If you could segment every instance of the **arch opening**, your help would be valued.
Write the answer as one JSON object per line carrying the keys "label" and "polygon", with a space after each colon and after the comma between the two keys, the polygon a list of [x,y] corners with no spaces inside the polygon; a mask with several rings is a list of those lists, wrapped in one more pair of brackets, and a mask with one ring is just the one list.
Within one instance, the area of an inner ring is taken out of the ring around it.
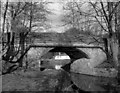
{"label": "arch opening", "polygon": [[[59,63],[58,61],[56,61],[55,60],[56,54],[57,56],[60,52],[60,54],[64,54],[67,58],[68,59],[63,59],[65,61],[62,61],[61,60],[60,58],[60,60],[58,60],[62,62],[59,62],[61,63],[65,65],[62,65],[63,69],[67,69],[66,68],[67,65],[68,67],[67,68],[70,68],[70,64],[71,64],[76,60],[81,58],[85,58],[89,59],[88,55],[81,50],[78,49],[74,47],[56,47],[50,50],[45,54],[42,56],[43,61],[45,58],[45,60],[48,59],[53,59],[52,61],[52,63],[54,59],[54,62],[56,62],[55,64],[58,62]],[[43,62],[48,65],[48,61]],[[52,66],[54,63],[52,64],[51,62]],[[68,61],[69,59],[69,63]],[[68,56],[70,57],[67,57]]]}
{"label": "arch opening", "polygon": [[85,58],[89,59],[88,55],[82,51],[76,48],[72,47],[56,47],[47,52],[63,52],[67,54],[70,58],[70,59],[75,61],[76,60],[81,58]]}

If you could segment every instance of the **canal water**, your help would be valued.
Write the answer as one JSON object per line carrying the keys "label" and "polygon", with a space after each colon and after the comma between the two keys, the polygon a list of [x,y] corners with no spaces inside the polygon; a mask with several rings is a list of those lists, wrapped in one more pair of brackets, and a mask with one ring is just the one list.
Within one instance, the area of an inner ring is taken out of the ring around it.
{"label": "canal water", "polygon": [[120,81],[119,83],[118,79],[114,78],[96,77],[87,75],[72,73],[73,72],[67,72],[62,69],[63,70],[59,69],[61,70],[50,70],[44,72],[47,73],[45,72],[50,73],[45,75],[43,81],[41,82],[40,83],[38,78],[36,82],[38,82],[39,83],[37,87],[38,87],[38,90],[43,91],[49,91],[53,93],[62,93],[66,92],[75,93],[82,93],[80,92],[87,93],[85,92],[89,93],[100,92],[106,91],[106,93],[120,93]]}
{"label": "canal water", "polygon": [[[92,93],[97,92],[95,93],[106,91],[106,93],[120,93],[120,79],[116,78],[99,77],[95,76],[81,74],[73,73],[68,70],[70,70],[70,66],[71,62],[70,64],[68,63],[67,65],[58,70],[54,69],[54,72],[53,70],[49,70],[48,73],[50,74],[46,74],[45,78],[42,83],[38,84],[41,86],[39,87],[41,91],[52,91],[52,93],[63,93],[67,91],[71,92],[72,93],[82,93],[80,92],[87,93],[85,92],[90,93]],[[46,71],[45,74],[47,71],[46,69]],[[64,63],[63,61],[62,63]],[[42,90],[41,88],[42,86]]]}

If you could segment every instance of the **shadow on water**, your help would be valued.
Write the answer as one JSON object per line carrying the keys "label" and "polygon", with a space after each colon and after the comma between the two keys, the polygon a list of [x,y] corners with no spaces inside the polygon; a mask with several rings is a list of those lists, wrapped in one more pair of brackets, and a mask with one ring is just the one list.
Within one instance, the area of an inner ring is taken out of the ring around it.
{"label": "shadow on water", "polygon": [[94,91],[107,91],[107,93],[109,93],[118,92],[119,90],[118,85],[119,85],[117,81],[117,79],[113,78],[98,77],[97,77],[86,75],[79,74],[71,73],[71,79],[77,87],[85,91],[91,91],[89,92]]}
{"label": "shadow on water", "polygon": [[[120,90],[120,85],[117,79],[115,78],[99,77],[87,75],[72,73],[70,71],[70,66],[72,62],[70,63],[69,63],[62,67],[62,71],[61,69],[60,72],[56,74],[55,78],[58,80],[58,84],[56,84],[54,89],[55,93],[59,93],[60,91],[60,93],[66,91],[68,91],[72,93],[81,93],[81,92],[85,93],[88,92],[86,93],[101,92],[106,91],[108,93],[112,93],[119,92]],[[48,80],[49,82],[49,79]]]}
{"label": "shadow on water", "polygon": [[[39,76],[35,77],[37,85],[36,87],[36,91],[32,91],[31,93],[49,93],[47,92],[54,93],[103,93],[103,91],[106,91],[106,93],[119,93],[120,89],[120,83],[119,85],[117,79],[113,78],[97,77],[87,75],[79,74],[68,72],[62,69],[58,70],[52,69],[43,71],[44,73],[44,75],[39,74]],[[19,93],[17,92],[8,92],[11,93]],[[24,92],[21,93],[29,93],[24,91]]]}
{"label": "shadow on water", "polygon": [[90,92],[91,93],[95,92],[99,91],[97,92],[107,91],[107,93],[111,93],[120,92],[120,78],[116,78],[100,77],[94,76],[81,74],[73,73],[70,72],[70,67],[71,63],[74,63],[72,62],[68,64],[66,64],[66,65],[61,68],[63,68],[65,72],[63,73],[67,72],[66,76],[68,73],[69,75],[70,80],[72,87],[71,85],[71,89],[74,91],[78,91],[74,93],[86,92]]}
{"label": "shadow on water", "polygon": [[71,91],[73,93],[79,93],[83,92],[84,93],[89,92],[87,93],[100,92],[107,91],[107,93],[113,93],[118,92],[120,91],[120,87],[117,86],[119,85],[116,79],[114,78],[97,77],[86,75],[79,74],[73,73],[69,73],[65,71],[62,71],[59,75],[63,76],[60,78],[59,79],[59,83],[56,87],[56,91]]}

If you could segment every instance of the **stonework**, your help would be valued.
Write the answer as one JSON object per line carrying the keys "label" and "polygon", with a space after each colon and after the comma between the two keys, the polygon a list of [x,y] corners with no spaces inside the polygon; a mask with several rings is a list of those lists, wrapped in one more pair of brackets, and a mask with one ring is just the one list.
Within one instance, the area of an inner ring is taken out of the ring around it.
{"label": "stonework", "polygon": [[83,74],[91,75],[96,76],[111,77],[116,77],[118,72],[117,71],[116,69],[112,68],[106,69],[108,68],[97,68],[93,67],[91,62],[90,59],[80,59],[76,60],[72,65],[71,63],[71,72],[73,72]]}
{"label": "stonework", "polygon": [[[97,66],[102,63],[106,60],[106,54],[100,49],[93,49],[89,48],[80,49],[82,50],[82,51],[86,53],[89,57],[90,59],[87,60],[89,65],[89,67],[91,67],[92,68]],[[83,60],[84,60],[84,59],[83,58]]]}
{"label": "stonework", "polygon": [[[112,68],[108,70],[105,69],[107,68],[98,68],[99,65],[103,63],[106,59],[106,54],[100,49],[84,48],[78,48],[86,54],[88,55],[89,59],[85,58],[78,59],[74,61],[71,65],[71,70],[72,72],[85,74],[99,76],[111,77],[115,77],[117,75],[117,71],[116,70]],[[34,59],[34,57],[39,57],[36,59],[40,60],[43,56],[47,55],[48,59],[50,58],[49,51],[53,49],[54,48],[43,48],[45,49],[40,48],[38,49],[32,49],[28,52],[29,56],[32,55],[32,59]],[[55,59],[50,59],[53,61],[49,62],[51,64],[47,64],[47,66],[52,67],[56,68],[55,67],[55,63],[56,65],[60,64],[61,65],[62,63],[62,66],[69,63],[70,61],[69,62],[65,60],[63,61],[65,62],[61,61],[62,62],[57,62],[57,64],[56,63],[54,60]],[[52,54],[51,56],[53,56]],[[45,59],[47,59],[46,57]]]}
{"label": "stonework", "polygon": [[83,51],[88,54],[88,57],[89,55],[90,59],[84,59],[86,58],[79,59],[73,62],[73,64],[71,64],[71,71],[77,73],[85,74],[97,76],[112,77],[116,77],[117,75],[117,70],[116,70],[113,68],[108,68],[110,69],[104,68],[98,68],[96,67],[103,63],[106,59],[106,55],[105,54],[102,50],[98,49],[84,49],[81,51]]}

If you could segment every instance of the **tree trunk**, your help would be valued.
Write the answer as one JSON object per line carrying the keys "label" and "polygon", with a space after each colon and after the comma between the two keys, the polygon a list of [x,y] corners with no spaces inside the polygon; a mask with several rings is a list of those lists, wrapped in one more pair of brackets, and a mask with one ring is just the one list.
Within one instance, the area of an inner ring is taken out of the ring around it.
{"label": "tree trunk", "polygon": [[111,54],[112,62],[113,63],[115,68],[117,69],[119,65],[118,60],[118,47],[119,49],[118,45],[118,41],[116,35],[114,33],[113,28],[114,24],[113,26],[113,19],[112,21],[113,17],[113,14],[111,14],[113,10],[113,4],[114,6],[113,2],[107,2],[108,6],[108,21],[107,19],[108,23],[109,39],[109,45]]}
{"label": "tree trunk", "polygon": [[11,44],[10,43],[10,32],[7,32],[7,45]]}
{"label": "tree trunk", "polygon": [[[21,32],[20,35],[20,40],[19,44],[21,49],[21,55],[25,54],[24,53],[25,47],[24,46],[25,40],[24,36],[24,32]],[[19,62],[19,66],[22,67],[23,65],[23,58],[21,58],[21,60]]]}
{"label": "tree trunk", "polygon": [[104,45],[107,58],[108,61],[110,58],[109,50],[108,43],[108,39],[107,38],[103,38]]}
{"label": "tree trunk", "polygon": [[119,51],[118,53],[119,49],[118,51],[119,47],[119,46],[116,39],[113,37],[111,38],[110,39],[110,45],[111,57],[115,68],[118,68],[119,64],[118,59],[118,55]]}
{"label": "tree trunk", "polygon": [[2,29],[2,50],[4,50],[4,38],[5,36],[4,35],[5,31],[4,33],[5,28],[5,24],[6,16],[8,8],[8,0],[7,0],[6,4],[5,9],[3,20]]}
{"label": "tree trunk", "polygon": [[14,44],[15,38],[15,34],[16,33],[12,32],[12,35],[10,44],[11,50],[14,50],[10,52],[12,52],[10,60],[13,60],[15,53]]}

